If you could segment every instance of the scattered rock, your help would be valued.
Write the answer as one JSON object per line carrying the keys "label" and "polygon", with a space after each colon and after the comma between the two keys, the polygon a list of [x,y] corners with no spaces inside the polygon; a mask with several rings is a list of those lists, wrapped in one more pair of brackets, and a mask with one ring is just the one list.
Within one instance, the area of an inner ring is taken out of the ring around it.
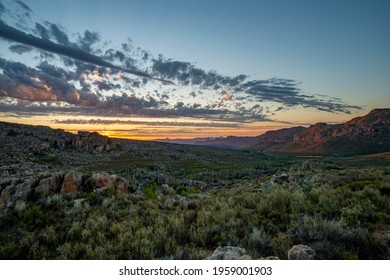
{"label": "scattered rock", "polygon": [[160,204],[160,207],[163,209],[172,209],[179,205],[179,201],[176,200],[172,198],[167,198],[164,202]]}
{"label": "scattered rock", "polygon": [[212,255],[206,258],[206,260],[237,260],[243,257],[243,259],[247,259],[251,257],[247,255],[246,254],[246,250],[242,248],[238,247],[230,246],[223,246],[225,247],[220,247],[216,248]]}
{"label": "scattered rock", "polygon": [[164,184],[160,186],[160,190],[163,195],[173,195],[175,194],[175,190],[171,187],[170,187],[166,184]]}
{"label": "scattered rock", "polygon": [[169,182],[169,177],[167,175],[163,174],[159,174],[157,177],[157,181],[159,185],[166,184],[170,183]]}
{"label": "scattered rock", "polygon": [[85,198],[81,198],[79,199],[75,199],[73,202],[74,207],[77,208],[78,208],[84,205],[86,200]]}
{"label": "scattered rock", "polygon": [[260,258],[260,260],[280,260],[278,257],[274,256],[269,256],[265,258]]}
{"label": "scattered rock", "polygon": [[288,259],[291,260],[313,260],[315,256],[315,252],[312,248],[307,245],[304,245],[300,244],[298,245],[294,245],[288,252]]}
{"label": "scattered rock", "polygon": [[187,209],[192,203],[191,200],[184,196],[181,196],[179,202],[179,203],[182,207]]}
{"label": "scattered rock", "polygon": [[304,161],[301,165],[300,170],[303,171],[308,171],[313,169],[314,167],[314,166],[313,162],[309,161]]}
{"label": "scattered rock", "polygon": [[129,182],[123,178],[117,175],[111,175],[111,177],[110,179],[115,189],[118,194],[128,193],[129,191]]}
{"label": "scattered rock", "polygon": [[252,257],[248,255],[242,255],[242,256],[237,259],[239,260],[252,260]]}

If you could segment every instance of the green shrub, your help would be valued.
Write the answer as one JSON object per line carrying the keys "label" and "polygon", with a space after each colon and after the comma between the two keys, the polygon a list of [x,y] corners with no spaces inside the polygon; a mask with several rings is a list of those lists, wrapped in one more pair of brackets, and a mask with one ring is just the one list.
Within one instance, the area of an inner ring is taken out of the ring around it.
{"label": "green shrub", "polygon": [[144,187],[143,191],[146,197],[150,199],[155,200],[158,198],[157,187],[156,183],[154,182],[148,184]]}
{"label": "green shrub", "polygon": [[30,225],[35,225],[42,224],[45,220],[45,214],[41,206],[39,205],[33,205],[33,206],[27,209],[23,214],[23,218],[24,222]]}

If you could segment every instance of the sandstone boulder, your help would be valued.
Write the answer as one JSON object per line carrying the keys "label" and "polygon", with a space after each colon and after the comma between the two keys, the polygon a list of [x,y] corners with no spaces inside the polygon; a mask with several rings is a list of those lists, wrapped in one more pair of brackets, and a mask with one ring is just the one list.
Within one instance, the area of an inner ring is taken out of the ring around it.
{"label": "sandstone boulder", "polygon": [[61,190],[61,193],[72,193],[76,192],[80,188],[82,181],[82,176],[80,173],[73,171],[69,171],[69,172],[65,174]]}

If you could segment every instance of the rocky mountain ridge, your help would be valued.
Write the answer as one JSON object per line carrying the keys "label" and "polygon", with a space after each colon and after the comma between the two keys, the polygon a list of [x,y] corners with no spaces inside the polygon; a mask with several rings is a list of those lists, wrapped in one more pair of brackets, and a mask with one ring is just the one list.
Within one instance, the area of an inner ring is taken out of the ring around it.
{"label": "rocky mountain ridge", "polygon": [[95,154],[112,151],[117,147],[118,141],[114,139],[99,134],[95,132],[80,131],[76,134],[73,134],[60,129],[54,129],[44,126],[37,126],[0,122],[0,149],[1,161],[12,160],[22,160],[27,158],[31,159],[34,154],[49,152],[53,149],[59,151],[70,149],[78,150],[83,152]]}
{"label": "rocky mountain ridge", "polygon": [[344,123],[338,124],[333,124],[319,123],[306,127],[300,126],[270,131],[258,136],[252,137],[241,137],[229,136],[225,138],[221,137],[213,139],[212,138],[195,141],[196,139],[181,140],[177,139],[173,140],[161,140],[163,142],[220,147],[224,148],[243,149],[260,149],[267,152],[301,155],[359,155],[388,152],[390,148],[390,109],[375,109],[364,116],[354,118]]}
{"label": "rocky mountain ridge", "polygon": [[366,115],[361,117],[357,117],[341,124],[335,124],[317,123],[306,128],[302,127],[296,127],[264,133],[266,134],[259,136],[255,144],[250,147],[254,148],[258,148],[270,151],[286,153],[326,155],[353,155],[386,152],[390,150],[390,109],[375,109]]}

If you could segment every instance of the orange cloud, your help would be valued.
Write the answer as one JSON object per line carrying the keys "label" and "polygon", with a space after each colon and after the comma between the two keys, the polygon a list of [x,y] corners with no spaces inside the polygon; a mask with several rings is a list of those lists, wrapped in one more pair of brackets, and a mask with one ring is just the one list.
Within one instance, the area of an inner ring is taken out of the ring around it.
{"label": "orange cloud", "polygon": [[225,93],[223,96],[223,100],[231,100],[233,98],[233,94],[231,93]]}

